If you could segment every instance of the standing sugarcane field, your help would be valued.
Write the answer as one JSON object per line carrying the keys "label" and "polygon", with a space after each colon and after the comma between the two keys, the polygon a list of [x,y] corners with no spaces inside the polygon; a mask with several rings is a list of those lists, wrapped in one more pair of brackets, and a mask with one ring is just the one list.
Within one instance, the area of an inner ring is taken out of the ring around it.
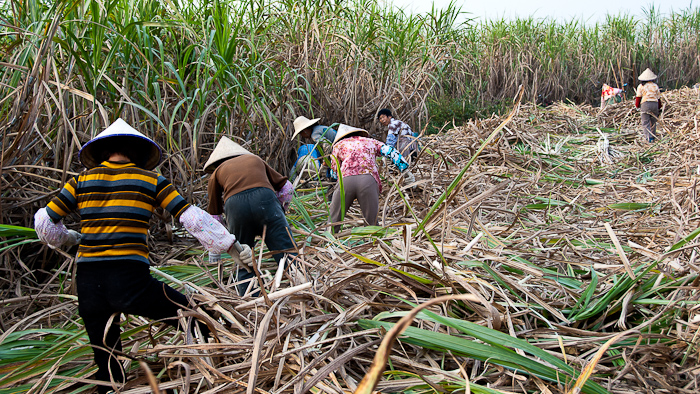
{"label": "standing sugarcane field", "polygon": [[425,13],[410,13],[379,0],[5,0],[0,3],[0,394],[76,393],[275,393],[520,393],[565,394],[700,393],[700,6],[666,12],[649,5],[642,16],[608,15],[600,22],[543,18],[478,19],[454,4]]}

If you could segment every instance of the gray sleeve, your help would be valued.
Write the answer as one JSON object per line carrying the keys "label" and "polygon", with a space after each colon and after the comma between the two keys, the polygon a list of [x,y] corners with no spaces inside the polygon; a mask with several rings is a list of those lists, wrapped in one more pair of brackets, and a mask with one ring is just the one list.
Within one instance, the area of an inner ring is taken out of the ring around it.
{"label": "gray sleeve", "polygon": [[312,131],[311,137],[314,142],[318,142],[322,137],[332,142],[335,138],[336,132],[335,130],[326,126],[315,126]]}

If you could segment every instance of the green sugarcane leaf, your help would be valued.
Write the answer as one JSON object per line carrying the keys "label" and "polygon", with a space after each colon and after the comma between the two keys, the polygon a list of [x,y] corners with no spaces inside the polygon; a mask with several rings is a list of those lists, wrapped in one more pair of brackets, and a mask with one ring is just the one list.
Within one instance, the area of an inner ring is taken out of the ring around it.
{"label": "green sugarcane leaf", "polygon": [[[432,280],[421,277],[393,267],[388,267],[392,271],[399,273],[417,281],[424,284],[429,284],[433,282]],[[366,263],[383,267],[387,267],[385,264],[379,262],[351,252],[348,252],[349,254]]]}
{"label": "green sugarcane leaf", "polygon": [[[516,338],[507,334],[465,320],[442,316],[426,309],[420,312],[418,316],[435,322],[440,323],[494,346],[514,348],[522,350],[562,370],[570,376],[574,377],[578,377],[578,372],[559,358],[535,346],[524,340]],[[401,317],[409,312],[402,311],[390,313],[386,312],[377,316],[372,320],[379,320],[397,317]],[[417,305],[407,300],[401,300],[413,307]]]}
{"label": "green sugarcane leaf", "polygon": [[387,227],[377,226],[363,226],[361,227],[356,227],[351,230],[351,234],[354,236],[365,236],[386,237],[390,236],[398,230]]}
{"label": "green sugarcane leaf", "polygon": [[608,208],[612,209],[628,211],[633,211],[646,209],[652,206],[654,204],[648,203],[614,203],[616,204],[611,204],[607,206]]}
{"label": "green sugarcane leaf", "polygon": [[598,276],[595,270],[591,269],[591,281],[584,292],[582,293],[577,302],[572,309],[570,316],[570,321],[575,321],[577,318],[577,311],[584,310],[587,308],[594,293],[597,287],[598,281]]}
{"label": "green sugarcane leaf", "polygon": [[[481,343],[465,338],[426,330],[409,326],[399,339],[404,342],[430,349],[444,352],[448,351],[505,367],[517,371],[528,373],[549,381],[569,384],[573,383],[573,378],[554,368],[548,366],[536,360],[522,356],[511,350],[501,346],[493,346]],[[396,324],[392,323],[360,319],[357,324],[364,329],[369,329],[382,327],[388,331]],[[583,392],[589,394],[610,394],[600,386],[589,381],[584,387]]]}
{"label": "green sugarcane leaf", "polygon": [[8,237],[19,236],[27,238],[38,238],[34,229],[25,227],[17,226],[10,225],[0,224],[0,237]]}
{"label": "green sugarcane leaf", "polygon": [[669,250],[669,252],[676,250],[682,247],[697,237],[700,232],[700,227],[699,227],[687,236],[672,246]]}

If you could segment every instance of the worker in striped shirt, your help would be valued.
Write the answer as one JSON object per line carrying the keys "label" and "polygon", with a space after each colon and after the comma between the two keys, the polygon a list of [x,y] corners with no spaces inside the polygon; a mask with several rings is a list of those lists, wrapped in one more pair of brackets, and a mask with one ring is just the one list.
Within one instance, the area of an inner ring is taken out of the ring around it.
{"label": "worker in striped shirt", "polygon": [[413,132],[408,124],[395,118],[393,118],[391,110],[385,108],[378,111],[377,118],[380,123],[388,128],[386,144],[398,150],[399,153],[409,161],[413,158],[417,157],[419,148],[418,145],[418,134]]}
{"label": "worker in striped shirt", "polygon": [[[79,311],[89,337],[98,369],[96,379],[106,382],[98,387],[98,393],[105,393],[125,381],[125,372],[116,357],[114,350],[121,352],[119,313],[139,315],[177,326],[178,309],[187,307],[189,303],[185,295],[152,277],[149,272],[149,250],[147,240],[150,219],[155,209],[161,207],[174,217],[212,253],[228,252],[241,264],[252,264],[252,253],[247,245],[241,245],[222,225],[203,210],[187,202],[167,179],[152,170],[160,163],[162,155],[159,145],[119,119],[83,146],[80,152],[80,159],[87,169],[68,181],[58,195],[35,214],[35,228],[40,239],[54,249],[65,244],[72,245],[79,244],[77,259],[77,283]],[[72,211],[77,211],[81,218],[81,233],[66,228],[61,220]]]}

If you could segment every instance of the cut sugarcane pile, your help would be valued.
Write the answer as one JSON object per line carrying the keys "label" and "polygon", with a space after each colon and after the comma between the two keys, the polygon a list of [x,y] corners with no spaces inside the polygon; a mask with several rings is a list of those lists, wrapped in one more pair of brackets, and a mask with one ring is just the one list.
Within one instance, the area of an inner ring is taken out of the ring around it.
{"label": "cut sugarcane pile", "polygon": [[[600,109],[559,103],[543,108],[523,103],[514,117],[458,180],[458,174],[504,117],[474,121],[443,134],[423,137],[423,151],[413,168],[416,184],[394,186],[397,175],[383,168],[384,191],[380,204],[380,221],[385,227],[358,227],[358,207],[353,208],[341,234],[329,235],[324,189],[302,189],[288,216],[299,245],[298,269],[284,278],[279,288],[272,288],[275,277],[267,257],[261,275],[270,296],[256,300],[238,297],[231,286],[231,265],[209,266],[199,252],[188,257],[183,252],[190,242],[156,242],[154,260],[166,262],[155,270],[164,280],[188,286],[203,305],[196,316],[209,322],[219,340],[207,344],[156,325],[146,331],[148,320],[132,317],[124,324],[126,354],[147,363],[141,369],[135,363],[126,393],[148,393],[147,369],[159,377],[162,388],[183,388],[190,392],[352,392],[365,374],[384,334],[415,305],[442,295],[471,294],[471,300],[440,303],[420,313],[389,354],[389,365],[377,388],[383,392],[459,391],[486,392],[556,392],[619,393],[660,392],[698,392],[698,269],[697,255],[698,203],[700,102],[697,90],[688,89],[664,93],[665,108],[659,124],[661,138],[653,145],[641,141],[638,114],[629,100]],[[4,301],[4,339],[22,340],[54,338],[60,334],[26,331],[39,325],[79,330],[74,299],[54,297],[55,292],[71,292],[52,283],[46,287],[18,288],[17,297]],[[49,369],[30,364],[27,375],[0,382],[6,386],[40,385],[68,374],[62,389],[88,378],[93,366],[84,337],[64,341],[61,349],[39,359],[51,360]],[[593,373],[586,383],[574,383],[581,371]],[[86,350],[76,358],[67,358],[70,349]]]}

